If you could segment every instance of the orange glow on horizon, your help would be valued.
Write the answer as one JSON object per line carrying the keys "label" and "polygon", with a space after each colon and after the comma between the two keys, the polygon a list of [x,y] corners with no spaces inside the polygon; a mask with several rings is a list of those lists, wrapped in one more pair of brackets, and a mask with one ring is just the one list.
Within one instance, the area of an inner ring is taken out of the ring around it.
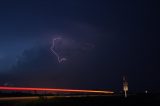
{"label": "orange glow on horizon", "polygon": [[47,91],[62,92],[71,92],[71,93],[75,92],[79,93],[77,92],[82,93],[99,93],[110,94],[115,93],[111,91],[107,91],[95,90],[84,90],[70,89],[62,89],[48,88],[35,88],[21,87],[12,87],[0,86],[0,90],[4,90],[19,91]]}

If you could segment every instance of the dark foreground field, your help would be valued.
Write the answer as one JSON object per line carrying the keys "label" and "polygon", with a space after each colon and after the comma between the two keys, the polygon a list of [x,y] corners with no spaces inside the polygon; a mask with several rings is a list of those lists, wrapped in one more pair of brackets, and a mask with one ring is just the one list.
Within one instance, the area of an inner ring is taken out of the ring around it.
{"label": "dark foreground field", "polygon": [[0,106],[131,106],[129,105],[136,106],[145,106],[143,105],[152,106],[160,106],[160,95],[133,95],[135,96],[130,96],[127,98],[125,98],[121,96],[100,96],[82,97],[55,97],[48,99],[41,97],[37,98],[39,99],[31,100],[14,100],[0,101]]}

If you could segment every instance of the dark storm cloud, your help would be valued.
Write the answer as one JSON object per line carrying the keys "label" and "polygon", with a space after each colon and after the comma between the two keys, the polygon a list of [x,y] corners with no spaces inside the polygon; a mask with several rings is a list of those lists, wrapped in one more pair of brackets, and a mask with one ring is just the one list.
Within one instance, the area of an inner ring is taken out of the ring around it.
{"label": "dark storm cloud", "polygon": [[[89,56],[90,58],[89,54],[85,54],[86,49],[82,51],[79,47],[76,51],[82,52],[77,54],[74,49],[70,49],[70,56],[69,56],[67,61],[66,61],[63,63],[62,64],[58,62],[56,58],[51,52],[49,48],[50,48],[50,45],[46,45],[37,48],[37,47],[30,50],[24,52],[22,56],[23,57],[20,57],[17,63],[12,69],[12,77],[14,78],[12,81],[8,80],[8,82],[17,84],[18,85],[24,85],[23,83],[25,82],[25,85],[31,86],[41,86],[41,84],[46,85],[44,86],[59,87],[66,87],[70,88],[72,87],[79,88],[77,87],[84,88],[77,84],[83,83],[81,81],[81,76],[83,76],[83,74],[87,72],[87,69],[91,66],[82,67],[78,65],[81,64],[85,64],[88,59]],[[77,56],[73,58],[69,58],[70,57],[72,57],[71,55],[75,55]],[[20,79],[22,80],[17,82],[16,81]],[[78,62],[80,64],[74,64]],[[50,82],[52,79],[53,83]],[[89,86],[85,86],[88,88],[89,88]],[[91,71],[89,70],[88,70],[89,73]],[[91,81],[87,81],[85,82],[89,82]]]}

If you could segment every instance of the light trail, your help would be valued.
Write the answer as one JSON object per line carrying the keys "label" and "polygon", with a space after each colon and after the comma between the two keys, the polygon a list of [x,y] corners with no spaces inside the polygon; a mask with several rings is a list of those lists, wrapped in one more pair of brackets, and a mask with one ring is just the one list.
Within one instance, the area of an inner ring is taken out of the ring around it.
{"label": "light trail", "polygon": [[46,99],[62,98],[77,98],[90,97],[97,97],[102,96],[100,97],[104,97],[108,96],[106,97],[111,96],[113,95],[75,95],[67,96],[63,95],[65,96],[26,96],[22,97],[24,96],[20,97],[0,97],[0,101],[13,101],[26,100],[38,100],[42,97]]}
{"label": "light trail", "polygon": [[32,97],[6,97],[0,98],[0,101],[9,101],[22,100],[38,100],[40,98],[36,96]]}
{"label": "light trail", "polygon": [[58,40],[63,39],[59,37],[56,38],[54,38],[52,44],[51,48],[50,48],[52,52],[53,54],[54,52],[54,54],[57,58],[59,63],[60,63],[67,60],[66,58],[60,58],[59,54],[54,50],[55,48],[55,41]]}
{"label": "light trail", "polygon": [[0,86],[0,90],[4,90],[17,91],[48,91],[59,92],[63,92],[78,93],[97,93],[108,94],[112,94],[115,93],[111,91],[107,91],[95,90],[84,90],[70,89],[62,89],[48,88],[35,88],[21,87],[12,87]]}

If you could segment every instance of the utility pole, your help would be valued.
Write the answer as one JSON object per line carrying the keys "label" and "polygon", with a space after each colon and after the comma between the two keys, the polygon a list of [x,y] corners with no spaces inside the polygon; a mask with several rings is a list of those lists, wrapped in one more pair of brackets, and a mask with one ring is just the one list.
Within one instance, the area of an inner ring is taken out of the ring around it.
{"label": "utility pole", "polygon": [[128,83],[124,75],[123,77],[123,89],[125,98],[127,98],[128,87]]}

